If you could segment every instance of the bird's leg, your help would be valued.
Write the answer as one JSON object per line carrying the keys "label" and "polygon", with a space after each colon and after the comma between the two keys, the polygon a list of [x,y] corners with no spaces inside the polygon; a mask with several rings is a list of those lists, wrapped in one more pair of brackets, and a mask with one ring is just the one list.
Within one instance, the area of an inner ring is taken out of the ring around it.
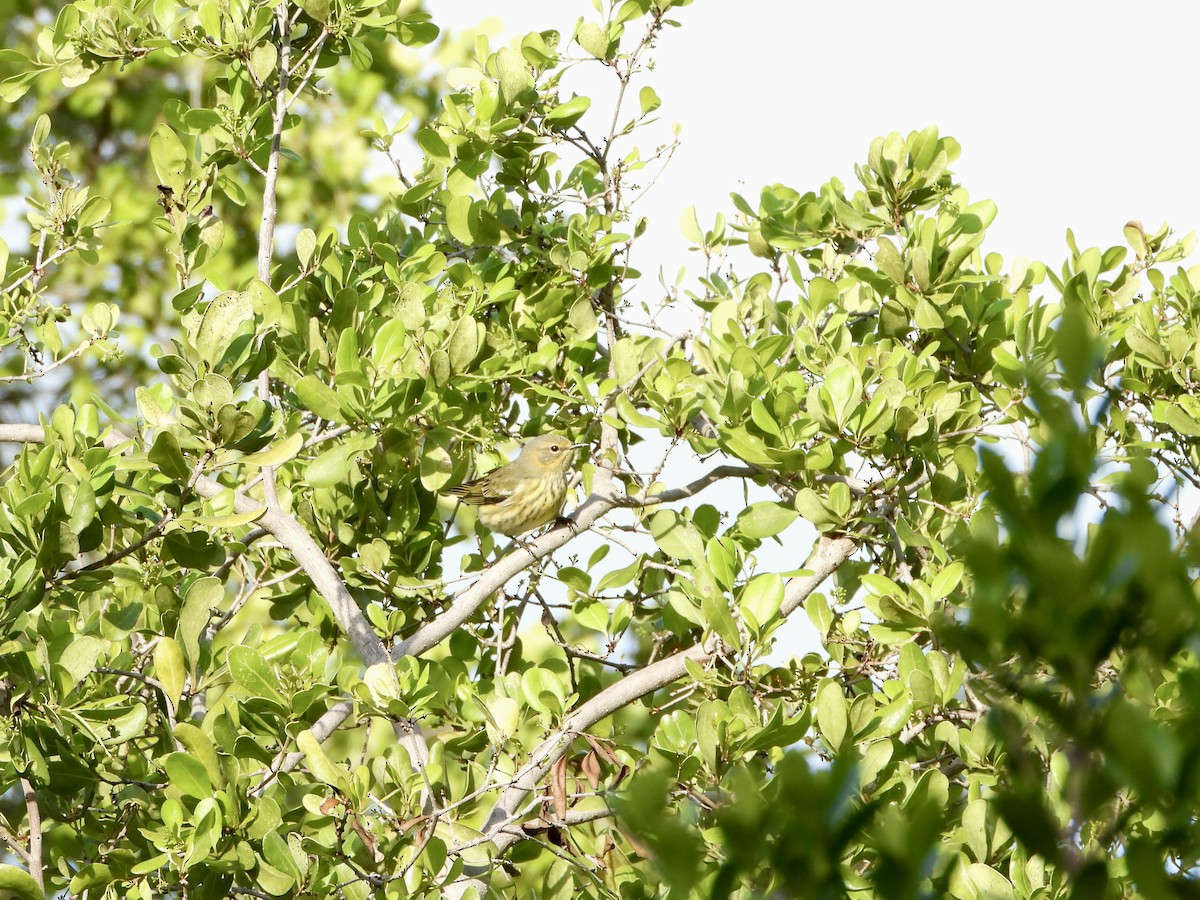
{"label": "bird's leg", "polygon": [[556,528],[565,526],[569,528],[574,536],[581,533],[574,518],[568,516],[558,515],[553,523],[552,528]]}
{"label": "bird's leg", "polygon": [[497,554],[502,557],[507,555],[517,547],[525,550],[532,555],[535,555],[533,546],[520,537],[513,537],[510,542]]}

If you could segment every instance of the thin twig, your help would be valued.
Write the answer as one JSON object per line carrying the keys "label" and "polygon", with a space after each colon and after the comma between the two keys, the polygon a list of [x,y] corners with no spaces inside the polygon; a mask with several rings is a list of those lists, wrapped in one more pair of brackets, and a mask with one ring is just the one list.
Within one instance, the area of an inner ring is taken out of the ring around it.
{"label": "thin twig", "polygon": [[44,259],[41,258],[42,246],[40,245],[36,264],[30,267],[30,271],[15,280],[7,286],[0,290],[3,293],[10,293],[27,280],[32,279],[39,280],[45,272],[46,267],[76,248],[72,245],[61,247]]}
{"label": "thin twig", "polygon": [[165,527],[176,518],[176,510],[168,510],[144,535],[133,543],[119,550],[115,550],[99,560],[79,568],[63,572],[57,576],[55,580],[65,582],[89,573],[108,567],[134,553],[159,536]]}
{"label": "thin twig", "polygon": [[0,824],[0,839],[11,851],[28,865],[29,859],[29,853],[27,848],[21,843],[16,835],[9,830],[7,826]]}
{"label": "thin twig", "polygon": [[704,475],[681,487],[650,494],[643,493],[626,497],[618,496],[613,498],[614,505],[622,507],[642,507],[661,504],[689,498],[705,488],[725,478],[735,477],[740,478],[752,478],[763,473],[759,470],[746,466],[720,465]]}
{"label": "thin twig", "polygon": [[[276,25],[280,39],[279,67],[272,121],[271,141],[263,188],[262,217],[260,224],[258,250],[258,280],[269,287],[277,213],[277,191],[282,131],[287,112],[287,94],[291,49],[291,32],[286,3],[276,5]],[[262,470],[264,496],[268,507],[278,508],[274,466],[265,466]],[[257,378],[257,398],[267,404],[270,400],[270,370],[264,369]]]}
{"label": "thin twig", "polygon": [[102,338],[92,337],[82,343],[38,372],[28,372],[18,375],[0,376],[0,383],[5,383],[23,381],[31,384],[34,379],[43,377],[58,368],[79,357]]}

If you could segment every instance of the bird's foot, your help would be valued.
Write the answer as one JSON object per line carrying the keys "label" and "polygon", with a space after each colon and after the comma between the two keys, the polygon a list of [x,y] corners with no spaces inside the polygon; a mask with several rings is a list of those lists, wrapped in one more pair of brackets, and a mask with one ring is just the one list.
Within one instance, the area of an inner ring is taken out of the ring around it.
{"label": "bird's foot", "polygon": [[582,532],[574,518],[566,516],[560,515],[555,518],[552,528],[556,528],[565,526],[570,529],[573,535],[577,535]]}

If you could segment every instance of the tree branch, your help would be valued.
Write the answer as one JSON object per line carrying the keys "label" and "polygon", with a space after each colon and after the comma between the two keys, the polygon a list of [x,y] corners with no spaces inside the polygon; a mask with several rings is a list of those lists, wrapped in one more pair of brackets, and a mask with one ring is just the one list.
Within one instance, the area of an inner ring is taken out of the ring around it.
{"label": "tree branch", "polygon": [[103,338],[97,337],[90,337],[64,355],[56,359],[44,368],[36,372],[26,372],[20,375],[0,376],[0,383],[22,382],[31,383],[36,379],[41,378],[60,367],[80,356]]}
{"label": "tree branch", "polygon": [[[289,514],[279,508],[264,508],[261,503],[237,491],[232,491],[234,508],[239,513],[260,512],[256,524],[270,533],[289,551],[330,607],[335,619],[366,667],[389,660],[387,650],[337,572],[308,532]],[[0,442],[45,443],[45,433],[41,426],[24,424],[12,425],[0,424]],[[428,754],[419,731],[396,724],[397,737],[408,749],[415,767],[422,765]],[[232,490],[213,479],[202,476],[195,478],[193,489],[202,497],[212,499]],[[351,715],[353,704],[337,704],[326,715],[330,733]],[[113,433],[104,438],[104,446],[114,449],[128,442],[129,438]],[[303,757],[296,755],[285,769],[292,767]]]}
{"label": "tree branch", "polygon": [[[684,676],[688,659],[702,666],[715,656],[720,642],[711,636],[703,642],[631,673],[596,695],[568,715],[557,730],[531,753],[529,761],[517,772],[494,805],[482,829],[484,834],[493,837],[498,853],[502,853],[518,840],[518,836],[504,830],[529,793],[535,790],[552,766],[569,748],[577,736],[605,717]],[[843,535],[821,537],[810,558],[811,574],[790,579],[786,586],[780,612],[785,617],[797,610],[817,587],[850,557],[857,545],[853,539]]]}
{"label": "tree branch", "polygon": [[143,536],[123,548],[115,549],[102,558],[79,568],[65,571],[57,579],[64,582],[107,567],[134,553],[159,536],[165,527],[176,518],[175,511],[169,510],[160,517],[159,521],[150,527]]}
{"label": "tree branch", "polygon": [[29,856],[28,849],[21,843],[16,835],[5,825],[0,822],[0,839],[8,848],[13,853],[28,865],[29,863]]}
{"label": "tree branch", "polygon": [[[594,493],[577,508],[569,524],[554,528],[494,563],[469,587],[457,595],[445,612],[393,648],[390,658],[397,660],[405,656],[419,656],[441,642],[464,623],[498,590],[512,578],[573,539],[614,508],[616,504],[609,494]],[[597,469],[597,482],[601,481],[600,474],[604,469]]]}
{"label": "tree branch", "polygon": [[[388,655],[385,647],[330,562],[310,535],[292,516],[281,509],[264,508],[263,504],[204,475],[194,478],[193,490],[207,500],[232,491],[234,508],[240,514],[259,512],[256,524],[274,536],[292,555],[330,607],[338,624],[350,639],[355,650],[366,666],[387,661]],[[45,443],[45,433],[41,426],[25,424],[0,424],[0,442],[31,443]],[[114,433],[105,437],[103,445],[112,450],[130,441],[128,437]]]}
{"label": "tree branch", "polygon": [[660,504],[689,498],[700,491],[722,479],[731,477],[750,478],[763,474],[762,470],[746,466],[720,465],[704,475],[681,487],[650,494],[644,493],[627,497],[617,496],[612,499],[615,507],[641,507]]}
{"label": "tree branch", "polygon": [[[258,253],[258,279],[269,288],[274,236],[277,217],[277,189],[282,131],[288,108],[287,94],[291,49],[291,34],[286,3],[280,3],[275,7],[276,25],[280,38],[279,68],[275,96],[275,106],[272,116],[272,130],[270,148],[264,179],[262,218],[260,223]],[[262,470],[263,489],[268,507],[275,508],[278,504],[274,466],[265,466]],[[257,378],[257,398],[265,403],[270,402],[270,373],[265,368]]]}
{"label": "tree branch", "polygon": [[[343,700],[329,708],[309,729],[320,744],[326,741],[351,714],[354,708],[353,701]],[[281,772],[288,771],[296,766],[304,758],[302,753],[294,751],[289,753],[282,753],[268,771],[261,782],[251,791],[251,796],[260,797]]]}
{"label": "tree branch", "polygon": [[10,293],[26,281],[32,278],[36,280],[40,279],[49,265],[75,249],[74,244],[60,247],[45,259],[41,259],[41,247],[36,263],[30,267],[30,271],[17,278],[8,285],[0,289],[0,293]]}
{"label": "tree branch", "polygon": [[36,794],[32,785],[26,777],[22,776],[20,782],[27,811],[29,831],[28,854],[27,858],[30,873],[37,883],[40,890],[45,891],[42,850],[43,842],[41,816]]}

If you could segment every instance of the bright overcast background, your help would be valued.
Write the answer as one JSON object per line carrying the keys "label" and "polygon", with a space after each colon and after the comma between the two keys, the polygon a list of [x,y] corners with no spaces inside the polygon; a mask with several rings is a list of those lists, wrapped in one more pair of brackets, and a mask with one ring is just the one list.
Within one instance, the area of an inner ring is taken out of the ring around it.
{"label": "bright overcast background", "polygon": [[[682,125],[682,147],[652,192],[638,205],[652,225],[634,263],[649,276],[661,265],[671,281],[681,265],[696,264],[677,228],[681,210],[694,203],[705,226],[719,210],[730,214],[729,192],[738,190],[754,202],[761,186],[778,182],[806,192],[836,175],[853,191],[853,165],[863,161],[872,137],[934,126],[963,145],[954,169],[974,200],[993,199],[1000,209],[984,246],[1009,258],[1024,256],[1057,265],[1066,253],[1065,230],[1072,227],[1081,246],[1119,244],[1125,221],[1139,218],[1149,232],[1167,220],[1180,234],[1200,227],[1200,130],[1197,113],[1196,35],[1200,29],[1200,6],[1183,2],[1135,3],[1008,0],[1001,3],[860,0],[822,3],[787,0],[699,0],[672,13],[682,28],[665,30],[653,55],[657,69],[644,77],[662,97],[661,119]],[[501,3],[478,0],[429,0],[427,7],[442,27],[459,30],[490,19],[493,50],[525,32],[555,28],[568,40],[579,17],[601,21],[589,0],[535,0]]]}

